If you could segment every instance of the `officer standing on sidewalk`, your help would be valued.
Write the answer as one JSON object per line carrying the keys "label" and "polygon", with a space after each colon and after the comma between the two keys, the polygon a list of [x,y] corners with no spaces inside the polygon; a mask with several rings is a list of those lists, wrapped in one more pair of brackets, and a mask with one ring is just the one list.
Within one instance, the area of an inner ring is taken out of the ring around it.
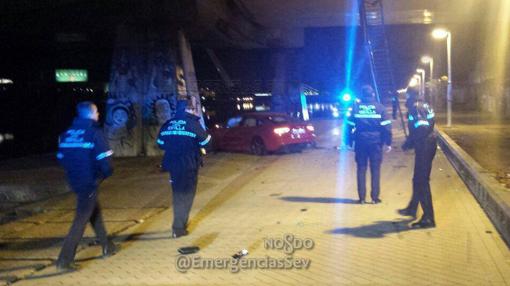
{"label": "officer standing on sidewalk", "polygon": [[173,195],[173,202],[174,220],[172,228],[172,237],[177,238],[188,234],[187,226],[189,215],[196,191],[197,186],[198,172],[201,162],[201,148],[205,147],[210,141],[211,137],[200,125],[198,116],[194,115],[192,109],[186,107],[188,103],[186,100],[179,100],[177,104],[177,111],[175,117],[167,122],[161,127],[157,141],[158,146],[165,151],[162,166],[165,171],[169,171],[171,180]]}
{"label": "officer standing on sidewalk", "polygon": [[77,197],[77,205],[75,217],[69,233],[66,238],[56,264],[57,269],[61,271],[75,270],[74,259],[77,247],[83,235],[87,223],[90,222],[103,248],[103,257],[111,256],[117,252],[115,245],[108,239],[97,198],[97,189],[101,181],[112,175],[113,171],[108,158],[113,154],[97,124],[99,117],[96,105],[91,102],[82,102],[77,105],[77,115],[70,128],[59,137],[59,150],[56,156],[66,172],[68,183]]}
{"label": "officer standing on sidewalk", "polygon": [[370,162],[371,184],[371,195],[372,203],[375,204],[382,202],[379,197],[380,191],[380,169],[383,157],[382,150],[384,145],[386,145],[386,152],[391,151],[392,136],[391,127],[391,120],[387,119],[385,107],[376,101],[375,92],[369,84],[362,87],[361,98],[361,102],[356,103],[346,121],[348,125],[347,136],[347,142],[351,148],[354,142],[355,158],[357,165],[357,186],[360,204],[365,204],[366,188],[366,173],[368,165]]}
{"label": "officer standing on sidewalk", "polygon": [[408,109],[408,125],[410,134],[406,141],[402,147],[404,150],[415,149],[415,159],[413,181],[413,191],[411,200],[406,208],[397,211],[402,215],[416,217],[418,204],[420,204],[423,211],[423,216],[419,221],[412,224],[412,228],[426,228],[435,227],[435,223],[431,192],[429,180],[432,167],[432,162],[436,153],[437,145],[437,140],[434,131],[434,113],[431,107],[418,96],[418,91],[414,89],[409,89],[406,105]]}

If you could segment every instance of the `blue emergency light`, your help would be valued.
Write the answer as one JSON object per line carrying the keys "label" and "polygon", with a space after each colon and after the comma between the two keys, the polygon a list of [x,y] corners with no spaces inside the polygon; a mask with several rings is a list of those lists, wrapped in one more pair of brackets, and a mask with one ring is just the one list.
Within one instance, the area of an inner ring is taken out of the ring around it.
{"label": "blue emergency light", "polygon": [[342,101],[346,103],[351,101],[353,100],[353,96],[351,91],[349,90],[345,90],[340,94],[342,95],[340,97]]}

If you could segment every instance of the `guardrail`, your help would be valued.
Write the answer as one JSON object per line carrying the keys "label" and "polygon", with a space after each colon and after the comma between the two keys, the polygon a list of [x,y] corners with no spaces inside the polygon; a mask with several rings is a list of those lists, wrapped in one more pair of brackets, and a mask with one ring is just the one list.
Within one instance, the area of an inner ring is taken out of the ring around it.
{"label": "guardrail", "polygon": [[491,176],[489,172],[481,166],[443,131],[439,129],[435,129],[438,136],[438,143],[450,162],[464,182],[486,213],[506,242],[510,247],[510,191],[499,184],[497,180]]}

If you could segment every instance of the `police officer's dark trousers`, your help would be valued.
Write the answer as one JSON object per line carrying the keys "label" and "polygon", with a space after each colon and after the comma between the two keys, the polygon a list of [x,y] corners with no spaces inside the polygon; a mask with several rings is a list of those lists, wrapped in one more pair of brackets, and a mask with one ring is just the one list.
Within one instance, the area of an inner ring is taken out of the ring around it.
{"label": "police officer's dark trousers", "polygon": [[107,233],[103,221],[99,204],[97,200],[97,187],[93,186],[88,186],[86,187],[80,186],[78,187],[72,187],[76,194],[77,204],[76,212],[74,220],[69,232],[65,240],[57,262],[61,264],[67,264],[73,261],[76,253],[76,249],[84,233],[87,223],[90,222],[99,241],[104,248],[108,243]]}
{"label": "police officer's dark trousers", "polygon": [[423,219],[428,219],[434,221],[434,215],[430,185],[430,176],[432,167],[432,163],[436,153],[437,147],[437,140],[433,135],[421,141],[415,143],[415,160],[413,180],[413,191],[412,198],[407,208],[411,213],[416,213],[418,205],[419,203],[421,205],[423,212]]}
{"label": "police officer's dark trousers", "polygon": [[193,202],[196,193],[197,183],[198,169],[193,168],[189,169],[175,167],[170,169],[171,174],[173,197],[173,208],[174,214],[173,231],[178,234],[182,234],[186,231],[189,215]]}
{"label": "police officer's dark trousers", "polygon": [[357,181],[358,193],[360,200],[365,200],[366,192],[366,175],[368,164],[370,164],[371,182],[371,197],[373,201],[379,199],[380,187],[380,171],[382,160],[382,144],[368,144],[361,142],[356,142],[355,149],[355,157],[357,165]]}

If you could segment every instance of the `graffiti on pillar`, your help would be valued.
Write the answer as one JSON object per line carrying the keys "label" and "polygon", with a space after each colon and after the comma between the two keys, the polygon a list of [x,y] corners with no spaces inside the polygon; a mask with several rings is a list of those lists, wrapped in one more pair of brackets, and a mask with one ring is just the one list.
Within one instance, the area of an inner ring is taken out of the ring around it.
{"label": "graffiti on pillar", "polygon": [[174,116],[175,112],[177,96],[176,73],[176,34],[170,31],[162,30],[148,30],[127,24],[119,27],[112,65],[107,104],[105,128],[105,134],[116,156],[136,156],[143,154],[151,156],[163,154],[156,144],[157,136],[161,125]]}
{"label": "graffiti on pillar", "polygon": [[179,96],[179,99],[186,99],[187,95],[186,82],[183,69],[181,66],[177,66],[176,68],[177,88],[177,92]]}
{"label": "graffiti on pillar", "polygon": [[140,128],[137,124],[137,112],[139,100],[141,96],[141,81],[136,63],[137,54],[134,49],[119,45],[116,49],[113,60],[108,94],[109,94],[106,106],[105,135],[108,140],[110,145],[116,156],[135,156],[139,154],[140,150],[140,145],[137,139]]}
{"label": "graffiti on pillar", "polygon": [[171,119],[175,114],[176,104],[176,80],[175,57],[169,43],[167,42],[163,45],[155,45],[152,50],[153,58],[150,65],[150,69],[149,83],[146,96],[144,100],[143,118],[144,126],[144,137],[146,154],[150,156],[162,154],[162,151],[157,147],[156,142],[160,127],[167,121]]}
{"label": "graffiti on pillar", "polygon": [[134,128],[136,125],[136,115],[134,107],[130,100],[124,100],[108,99],[106,107],[106,116],[105,125],[108,131],[107,136],[112,150],[116,150],[122,155],[124,154],[124,150],[129,150],[133,148],[134,140]]}

